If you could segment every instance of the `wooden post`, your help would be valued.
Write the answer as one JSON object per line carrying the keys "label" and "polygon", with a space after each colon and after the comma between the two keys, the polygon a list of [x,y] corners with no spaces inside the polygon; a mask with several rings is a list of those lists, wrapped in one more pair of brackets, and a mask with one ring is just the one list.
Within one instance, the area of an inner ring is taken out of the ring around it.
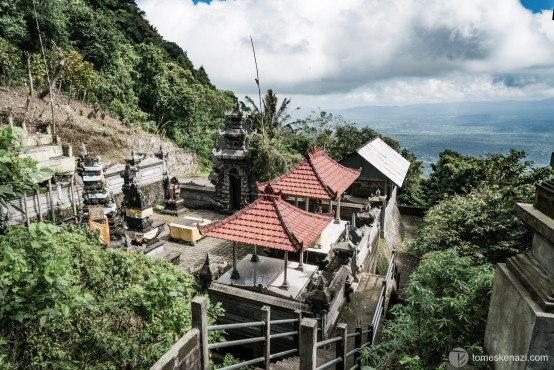
{"label": "wooden post", "polygon": [[322,208],[323,208],[322,204],[323,204],[322,200],[318,200],[318,213],[322,213]]}
{"label": "wooden post", "polygon": [[298,349],[300,344],[300,329],[302,318],[302,311],[300,310],[296,310],[295,309],[294,314],[298,320],[294,325],[294,329],[298,334],[294,336],[294,348]]}
{"label": "wooden post", "polygon": [[300,365],[300,370],[315,370],[316,366],[317,342],[317,321],[312,319],[307,318],[303,318],[301,323],[300,332],[300,345],[299,349]]}
{"label": "wooden post", "polygon": [[52,182],[50,177],[48,180],[48,186],[50,201],[51,220],[52,223],[55,223],[55,212],[53,199],[52,186]]}
{"label": "wooden post", "polygon": [[298,207],[298,197],[295,197],[295,206]]}
{"label": "wooden post", "polygon": [[281,289],[287,290],[289,289],[289,285],[287,276],[288,264],[288,251],[285,251],[284,256],[284,279]]}
{"label": "wooden post", "polygon": [[270,319],[270,306],[263,306],[261,310],[262,310],[262,315],[261,320],[265,322],[265,326],[262,327],[263,332],[262,334],[265,338],[263,349],[263,355],[265,358],[265,369],[268,370],[270,369],[270,339],[271,332]]}
{"label": "wooden post", "polygon": [[[357,326],[354,331],[358,334],[355,338],[355,348],[359,349],[362,345],[362,331],[363,331],[361,326]],[[360,357],[360,353],[359,351],[355,353],[354,362],[357,363]]]}
{"label": "wooden post", "polygon": [[205,297],[196,297],[191,301],[192,321],[192,327],[198,329],[200,334],[200,349],[201,353],[200,364],[200,369],[205,370],[209,370],[210,362],[209,363],[208,344],[208,332],[207,328],[208,324],[207,319],[207,306]]}
{"label": "wooden post", "polygon": [[336,358],[342,358],[342,362],[336,363],[336,370],[346,370],[346,364],[347,356],[346,358],[348,344],[347,341],[347,324],[343,323],[339,323],[336,328],[337,336],[341,337],[340,341],[336,342]]}
{"label": "wooden post", "polygon": [[305,211],[309,211],[309,198],[305,198]]}
{"label": "wooden post", "polygon": [[43,221],[43,217],[42,212],[40,200],[40,193],[38,189],[36,191],[36,202],[38,210],[39,220],[42,221]]}
{"label": "wooden post", "polygon": [[368,328],[367,341],[366,339],[367,344],[372,345],[373,343],[373,335],[374,329],[373,324],[369,324]]}
{"label": "wooden post", "polygon": [[24,205],[24,207],[26,223],[27,227],[30,227],[30,222],[29,218],[28,209],[27,196],[25,192],[23,195]]}
{"label": "wooden post", "polygon": [[333,208],[333,202],[331,199],[329,202],[328,213],[331,213]]}
{"label": "wooden post", "polygon": [[337,203],[337,208],[336,219],[340,220],[340,213],[341,203],[341,199],[339,195]]}
{"label": "wooden post", "polygon": [[74,218],[75,223],[77,224],[77,213],[75,197],[74,189],[74,185],[75,175],[73,174],[72,173],[70,187],[72,204],[73,208]]}
{"label": "wooden post", "polygon": [[257,254],[257,247],[258,246],[254,245],[254,251],[252,256],[251,259],[252,262],[258,262],[259,260],[259,258]]}
{"label": "wooden post", "polygon": [[300,252],[299,255],[299,262],[297,267],[296,270],[303,271],[304,271],[303,257],[304,253],[305,252]]}
{"label": "wooden post", "polygon": [[239,279],[240,277],[240,275],[237,269],[237,263],[236,246],[236,242],[233,242],[233,270],[231,274],[231,279]]}

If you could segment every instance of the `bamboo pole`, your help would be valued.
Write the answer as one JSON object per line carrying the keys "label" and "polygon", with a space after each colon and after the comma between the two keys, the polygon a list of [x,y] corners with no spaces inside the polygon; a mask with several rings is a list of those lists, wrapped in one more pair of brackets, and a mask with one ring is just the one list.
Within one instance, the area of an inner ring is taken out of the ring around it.
{"label": "bamboo pole", "polygon": [[36,201],[38,210],[39,220],[42,221],[43,221],[43,217],[42,212],[40,200],[40,193],[38,189],[36,191]]}
{"label": "bamboo pole", "polygon": [[23,195],[24,205],[25,215],[26,223],[27,227],[30,227],[30,222],[28,213],[28,209],[27,196],[25,192]]}
{"label": "bamboo pole", "polygon": [[52,184],[51,178],[49,178],[48,181],[48,186],[50,201],[50,205],[51,219],[52,223],[55,223],[55,212],[53,199]]}
{"label": "bamboo pole", "polygon": [[75,223],[77,224],[77,212],[75,198],[74,186],[75,174],[72,174],[70,182],[70,187],[72,204],[73,208],[74,218]]}

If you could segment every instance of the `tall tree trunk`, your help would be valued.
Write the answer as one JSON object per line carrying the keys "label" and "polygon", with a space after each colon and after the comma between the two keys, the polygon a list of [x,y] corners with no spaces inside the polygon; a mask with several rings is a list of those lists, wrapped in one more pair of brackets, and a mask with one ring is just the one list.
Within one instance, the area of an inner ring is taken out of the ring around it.
{"label": "tall tree trunk", "polygon": [[50,92],[51,88],[55,94],[56,83],[58,78],[63,70],[63,68],[65,64],[65,60],[64,56],[60,52],[59,56],[59,60],[58,65],[55,72],[50,81],[48,86],[37,96],[41,99],[42,99],[47,96]]}
{"label": "tall tree trunk", "polygon": [[[33,6],[36,24],[41,50],[42,55],[44,63],[47,80],[50,83],[49,88],[51,87],[51,82],[49,76],[48,67],[44,50],[38,19],[35,0],[33,0]],[[54,93],[50,94],[50,98],[52,118],[52,134],[56,136],[56,124],[55,120],[54,99]]]}
{"label": "tall tree trunk", "polygon": [[30,53],[26,50],[24,53],[26,57],[27,64],[27,68],[29,83],[29,95],[27,98],[26,107],[25,105],[25,110],[28,111],[30,104],[32,96],[33,98],[34,92],[33,81],[31,69]]}

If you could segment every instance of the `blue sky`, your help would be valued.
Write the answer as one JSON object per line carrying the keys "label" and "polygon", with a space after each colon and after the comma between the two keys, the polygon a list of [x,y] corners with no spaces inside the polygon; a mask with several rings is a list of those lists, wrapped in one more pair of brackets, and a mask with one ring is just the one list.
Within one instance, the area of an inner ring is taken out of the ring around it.
{"label": "blue sky", "polygon": [[466,101],[535,100],[554,97],[554,22],[551,17],[554,0],[521,1],[517,0],[254,0],[199,1],[195,4],[192,0],[138,0],[138,4],[165,39],[176,42],[183,48],[196,67],[203,65],[212,81],[218,88],[233,91],[240,97],[257,95],[254,64],[250,42],[250,35],[254,40],[262,90],[272,89],[283,96],[292,97],[295,104],[326,109],[368,105],[398,105]]}
{"label": "blue sky", "polygon": [[[554,0],[523,0],[520,2],[524,5],[523,6],[531,10],[536,13],[539,12],[544,9],[548,9],[553,10]],[[209,0],[205,1],[209,2]]]}

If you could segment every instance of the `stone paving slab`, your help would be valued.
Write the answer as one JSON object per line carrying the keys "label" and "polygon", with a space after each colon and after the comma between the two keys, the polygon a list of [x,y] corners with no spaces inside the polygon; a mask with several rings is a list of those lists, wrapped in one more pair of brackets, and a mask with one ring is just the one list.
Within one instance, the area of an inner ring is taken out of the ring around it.
{"label": "stone paving slab", "polygon": [[[228,270],[232,265],[232,255],[233,253],[232,242],[215,238],[205,237],[200,240],[194,246],[190,244],[172,241],[166,241],[165,248],[182,253],[179,266],[188,272],[193,272],[197,270],[204,264],[206,253],[209,253],[212,262],[219,263],[226,262]],[[200,209],[187,214],[187,217],[191,217],[207,219],[214,221],[219,221],[229,216],[209,210]],[[237,243],[237,261],[245,257],[248,253],[252,253],[253,247],[249,245]],[[167,240],[170,232],[166,229],[162,235],[163,240]],[[259,253],[261,248],[258,248]]]}

